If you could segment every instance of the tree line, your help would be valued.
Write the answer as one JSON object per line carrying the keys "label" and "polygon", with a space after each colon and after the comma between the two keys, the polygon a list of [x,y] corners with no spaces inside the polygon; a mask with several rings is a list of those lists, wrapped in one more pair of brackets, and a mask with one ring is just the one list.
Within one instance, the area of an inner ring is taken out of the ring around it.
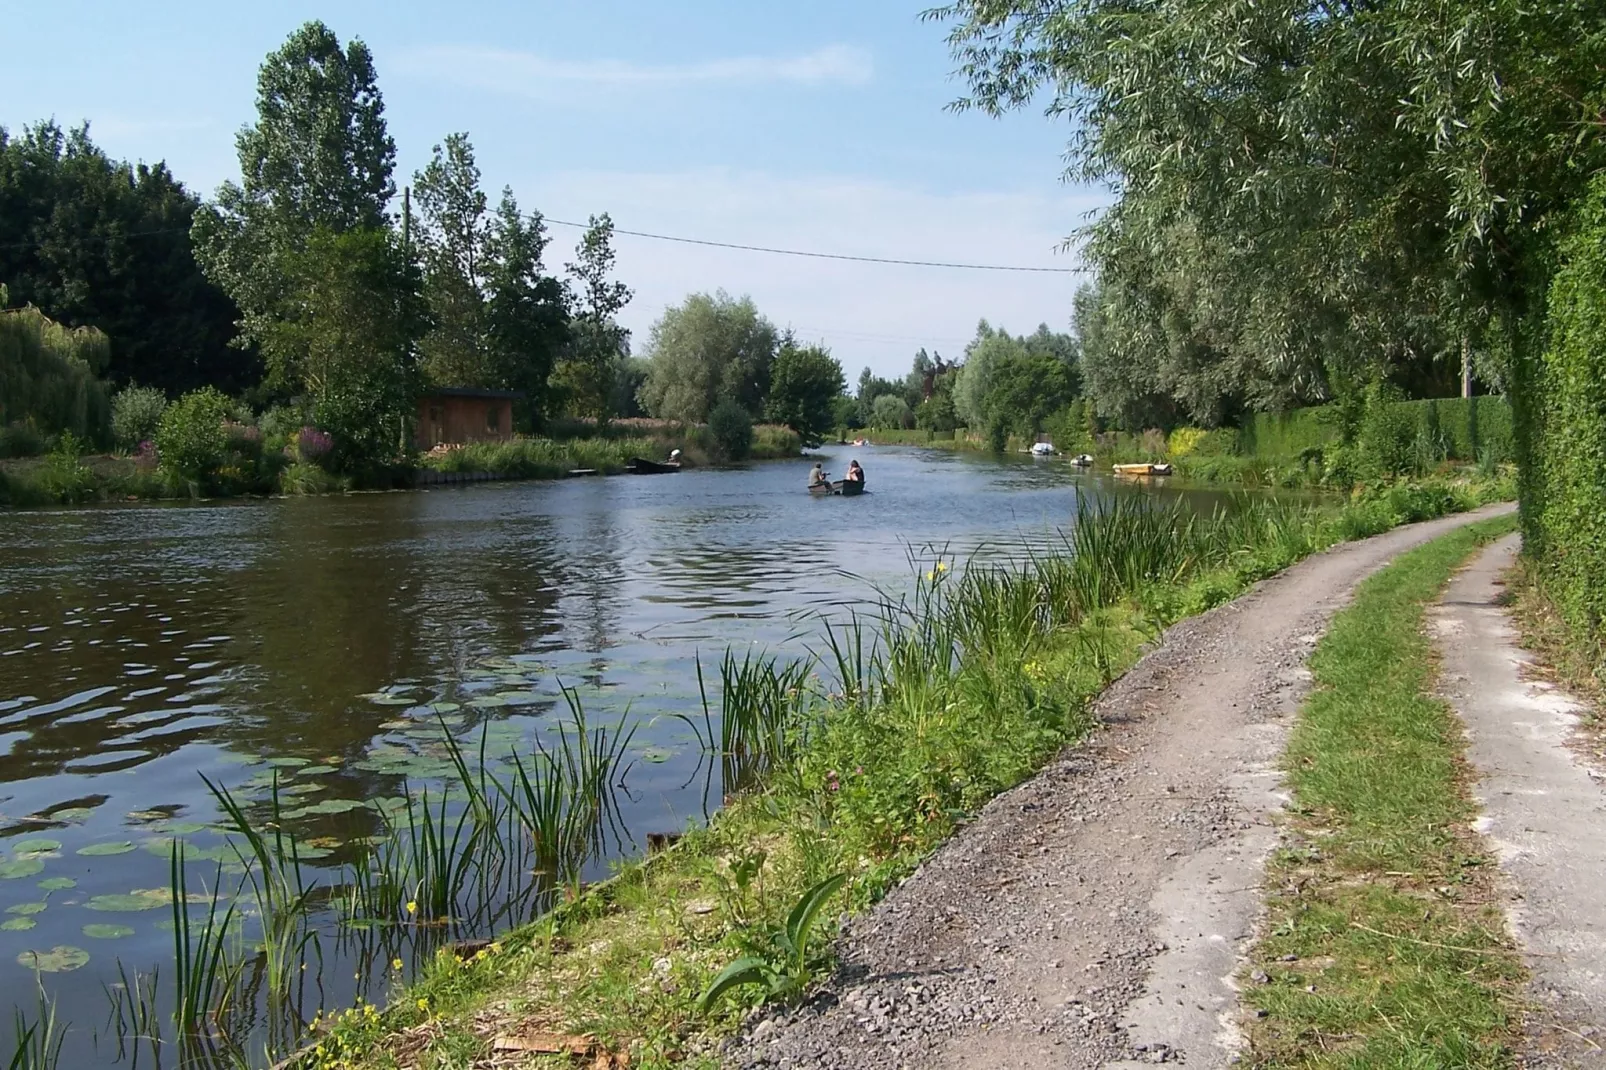
{"label": "tree line", "polygon": [[1101,416],[1140,425],[1184,418],[1210,426],[1248,410],[1351,396],[1373,384],[1449,386],[1461,370],[1511,401],[1525,541],[1568,619],[1600,663],[1606,630],[1606,411],[1606,5],[1582,0],[1399,0],[1362,4],[1314,0],[1156,0],[956,0],[926,14],[950,27],[950,44],[968,91],[956,106],[997,114],[1039,103],[1076,131],[1067,148],[1068,178],[1107,184],[1117,200],[1082,232],[1097,282],[1077,298],[1082,373]]}

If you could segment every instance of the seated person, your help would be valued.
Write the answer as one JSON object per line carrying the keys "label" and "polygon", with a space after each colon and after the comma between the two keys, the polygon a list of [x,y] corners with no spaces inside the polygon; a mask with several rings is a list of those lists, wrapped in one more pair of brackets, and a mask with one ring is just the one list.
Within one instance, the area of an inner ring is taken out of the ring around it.
{"label": "seated person", "polygon": [[812,489],[823,485],[830,486],[830,481],[820,462],[816,462],[810,473],[808,486]]}
{"label": "seated person", "polygon": [[864,472],[858,461],[855,458],[850,464],[844,478],[849,481],[862,483],[864,480]]}

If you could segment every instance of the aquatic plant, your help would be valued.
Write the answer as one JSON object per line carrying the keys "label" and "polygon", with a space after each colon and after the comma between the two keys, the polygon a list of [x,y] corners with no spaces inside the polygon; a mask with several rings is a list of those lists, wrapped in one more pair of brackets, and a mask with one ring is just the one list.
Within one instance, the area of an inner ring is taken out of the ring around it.
{"label": "aquatic plant", "polygon": [[14,1037],[12,1054],[8,1064],[8,1070],[56,1070],[60,1063],[66,1028],[57,1022],[55,1002],[45,995],[42,986],[38,986],[38,999],[36,1012],[31,1020],[20,1007],[13,1009]]}

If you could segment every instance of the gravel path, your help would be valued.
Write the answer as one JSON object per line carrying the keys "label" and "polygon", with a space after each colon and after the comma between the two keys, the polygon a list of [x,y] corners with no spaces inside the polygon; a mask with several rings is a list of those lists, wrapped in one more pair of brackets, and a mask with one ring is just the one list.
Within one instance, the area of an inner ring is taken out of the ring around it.
{"label": "gravel path", "polygon": [[1184,1062],[1191,1067],[1220,1066],[1234,1059],[1237,1009],[1230,978],[1255,924],[1262,861],[1277,841],[1271,818],[1281,799],[1274,763],[1309,677],[1302,664],[1330,618],[1360,581],[1400,553],[1462,523],[1511,509],[1496,505],[1472,514],[1415,525],[1315,555],[1228,605],[1172,627],[1161,644],[1102,696],[1095,711],[1103,726],[1086,745],[1069,749],[1038,776],[998,798],[876,909],[849,924],[840,943],[844,967],[821,996],[789,1016],[760,1018],[727,1051],[731,1066],[814,1068],[1090,1068]]}
{"label": "gravel path", "polygon": [[1606,774],[1574,748],[1582,706],[1546,682],[1530,677],[1531,657],[1518,647],[1516,632],[1500,605],[1503,573],[1513,564],[1519,544],[1515,536],[1490,547],[1453,581],[1432,618],[1443,665],[1442,692],[1460,714],[1469,734],[1469,757],[1477,772],[1476,792],[1483,814],[1476,826],[1494,846],[1505,878],[1508,922],[1529,959],[1535,1008],[1527,1028],[1530,1046],[1525,1066],[1606,1066],[1606,899],[1600,892],[1606,881]]}

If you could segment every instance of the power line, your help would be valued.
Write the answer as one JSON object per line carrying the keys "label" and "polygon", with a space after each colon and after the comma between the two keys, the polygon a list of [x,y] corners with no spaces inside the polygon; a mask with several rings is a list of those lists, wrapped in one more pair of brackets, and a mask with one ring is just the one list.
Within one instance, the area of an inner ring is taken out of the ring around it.
{"label": "power line", "polygon": [[[1089,271],[1084,267],[1058,267],[982,264],[879,257],[780,248],[659,234],[615,227],[613,233],[662,241],[708,247],[809,258],[866,263],[968,270],[1032,273],[1079,274]],[[78,236],[78,240],[97,237],[103,241],[146,237],[189,232],[191,228],[183,227],[123,233],[119,235],[98,234]],[[542,216],[543,222],[579,229],[588,229],[589,225]],[[0,244],[0,248],[38,247],[38,242],[25,241]]]}
{"label": "power line", "polygon": [[[667,235],[624,229],[615,227],[614,233],[657,240],[702,246],[801,257],[869,263],[970,270],[1039,273],[1077,274],[1087,272],[1087,268],[1024,266],[931,261],[867,256],[787,249]],[[543,216],[543,222],[586,230],[588,225]]]}

